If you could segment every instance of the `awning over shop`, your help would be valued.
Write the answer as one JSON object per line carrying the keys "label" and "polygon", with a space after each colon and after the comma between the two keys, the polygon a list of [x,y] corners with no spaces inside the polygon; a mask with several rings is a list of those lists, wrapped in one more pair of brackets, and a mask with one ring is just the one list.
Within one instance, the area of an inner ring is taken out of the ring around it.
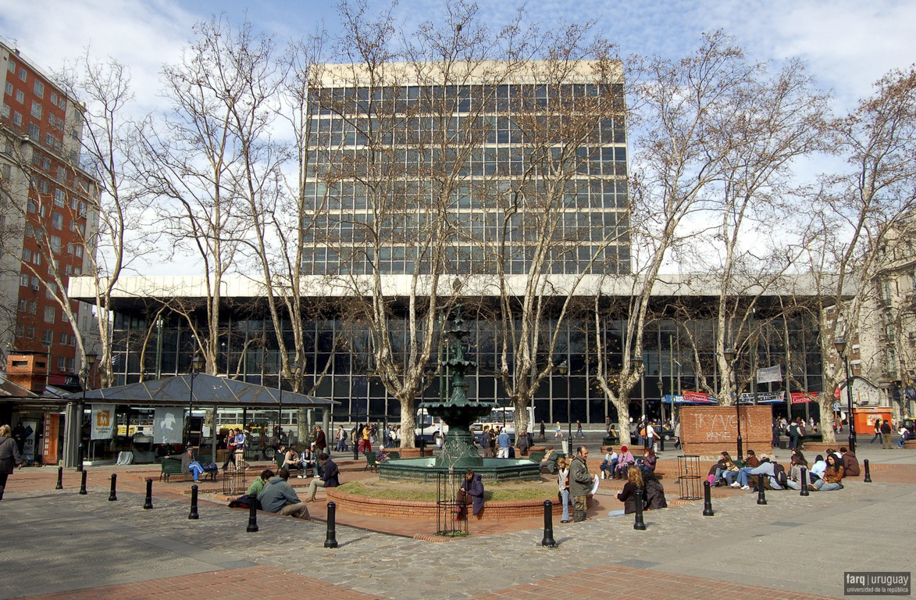
{"label": "awning over shop", "polygon": [[[274,408],[278,407],[331,408],[337,401],[287,391],[276,389],[201,373],[193,376],[193,405],[198,406],[229,408]],[[87,402],[102,400],[111,403],[141,406],[185,406],[191,401],[191,374],[186,374],[130,384],[86,391],[85,398]],[[72,400],[82,400],[82,393],[76,392],[66,395]]]}

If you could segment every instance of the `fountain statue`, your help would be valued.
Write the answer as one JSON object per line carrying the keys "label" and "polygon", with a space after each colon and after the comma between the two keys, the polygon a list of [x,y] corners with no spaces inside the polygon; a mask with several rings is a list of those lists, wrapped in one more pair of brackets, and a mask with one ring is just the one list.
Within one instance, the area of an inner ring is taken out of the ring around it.
{"label": "fountain statue", "polygon": [[469,335],[467,326],[461,314],[461,307],[457,306],[442,332],[448,336],[446,357],[440,357],[440,366],[444,375],[450,377],[450,395],[434,402],[425,402],[419,405],[431,415],[439,417],[448,427],[442,449],[438,455],[432,458],[406,459],[389,461],[379,466],[380,477],[384,479],[421,479],[426,481],[442,472],[458,472],[471,467],[485,479],[503,480],[507,479],[530,480],[540,479],[540,465],[524,459],[481,458],[474,444],[474,435],[471,429],[472,423],[489,414],[498,403],[472,400],[467,397],[468,384],[465,379],[467,371],[477,364],[465,357],[465,338]]}

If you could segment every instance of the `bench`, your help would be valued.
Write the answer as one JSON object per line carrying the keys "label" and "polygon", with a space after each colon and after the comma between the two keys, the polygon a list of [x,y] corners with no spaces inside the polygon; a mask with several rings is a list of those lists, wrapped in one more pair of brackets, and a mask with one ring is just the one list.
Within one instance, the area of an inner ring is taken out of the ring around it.
{"label": "bench", "polygon": [[368,470],[373,471],[378,471],[378,464],[375,453],[370,451],[371,452],[364,452],[367,462],[366,466],[364,467],[364,471],[368,469]]}
{"label": "bench", "polygon": [[389,460],[399,460],[400,458],[400,452],[398,451],[388,451],[387,453]]}
{"label": "bench", "polygon": [[[161,470],[159,480],[161,481],[170,482],[173,474],[183,481],[192,480],[193,477],[190,471],[183,471],[181,467],[181,459],[167,457],[163,457],[161,461]],[[214,482],[219,471],[206,471],[200,475]],[[204,456],[198,462],[202,465],[212,462],[209,456]]]}

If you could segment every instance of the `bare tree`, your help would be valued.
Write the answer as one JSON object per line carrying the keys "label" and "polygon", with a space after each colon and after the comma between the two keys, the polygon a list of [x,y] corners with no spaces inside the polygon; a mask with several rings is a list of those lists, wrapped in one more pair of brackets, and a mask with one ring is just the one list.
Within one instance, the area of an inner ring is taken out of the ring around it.
{"label": "bare tree", "polygon": [[161,220],[156,224],[173,243],[174,252],[192,250],[201,265],[206,289],[206,327],[196,333],[198,348],[206,363],[207,372],[214,373],[219,346],[220,305],[225,291],[224,276],[232,269],[239,246],[248,235],[252,216],[245,199],[253,195],[272,194],[275,184],[273,147],[267,137],[268,110],[264,107],[276,83],[272,78],[275,66],[269,61],[274,45],[268,37],[255,35],[249,22],[234,30],[223,17],[196,25],[197,39],[184,53],[179,64],[166,66],[163,71],[166,96],[173,105],[162,121],[148,122],[141,139],[144,165],[150,192],[158,198]]}
{"label": "bare tree", "polygon": [[834,441],[833,390],[845,383],[843,357],[837,355],[834,342],[841,337],[846,340],[844,355],[855,359],[853,344],[861,332],[869,303],[874,300],[886,242],[911,214],[916,200],[916,93],[916,69],[893,71],[877,81],[873,95],[861,101],[855,111],[832,124],[832,143],[848,165],[848,171],[825,178],[823,190],[813,211],[815,216],[807,234],[808,264],[819,300],[818,312],[821,352],[824,359],[824,387],[819,396],[820,418],[825,441]]}
{"label": "bare tree", "polygon": [[338,43],[338,54],[347,64],[323,66],[309,81],[315,112],[334,116],[331,120],[319,119],[322,129],[311,131],[315,163],[309,173],[309,195],[322,210],[310,233],[316,252],[307,258],[313,276],[327,275],[326,284],[346,296],[344,320],[354,342],[367,336],[372,363],[366,366],[400,404],[402,445],[412,447],[416,399],[428,383],[428,368],[437,341],[439,316],[447,314],[470,274],[470,242],[458,243],[469,229],[456,208],[471,197],[469,165],[475,152],[480,152],[491,123],[482,116],[493,103],[497,87],[518,68],[514,28],[492,34],[480,23],[476,6],[452,2],[441,27],[426,22],[399,42],[390,11],[370,16],[366,3],[341,4],[345,33]]}
{"label": "bare tree", "polygon": [[[619,430],[623,435],[629,428],[629,395],[640,379],[643,365],[633,362],[633,357],[642,357],[644,329],[652,315],[650,303],[654,289],[666,279],[659,274],[666,261],[706,227],[704,219],[697,226],[694,221],[708,208],[707,195],[729,170],[729,148],[711,134],[715,128],[725,132],[736,123],[735,99],[751,79],[754,69],[722,32],[704,36],[703,42],[695,52],[680,60],[634,57],[626,74],[631,98],[627,114],[635,149],[630,187],[630,200],[633,246],[636,252],[634,275],[629,282],[629,303],[624,331],[620,332],[622,356],[616,391],[610,384],[605,358],[600,355],[597,379],[600,387],[617,410]],[[595,335],[603,335],[599,318]],[[677,287],[677,280],[668,283]]]}

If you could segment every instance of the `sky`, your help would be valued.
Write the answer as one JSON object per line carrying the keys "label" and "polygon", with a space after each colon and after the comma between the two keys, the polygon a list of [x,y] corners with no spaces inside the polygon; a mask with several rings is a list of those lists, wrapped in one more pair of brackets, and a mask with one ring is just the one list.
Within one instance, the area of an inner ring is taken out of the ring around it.
{"label": "sky", "polygon": [[[916,2],[887,0],[815,2],[809,1],[648,0],[608,2],[604,0],[478,0],[482,18],[494,28],[506,23],[521,9],[526,20],[548,26],[565,21],[594,20],[596,32],[618,46],[621,57],[636,54],[676,58],[689,54],[699,43],[701,33],[722,29],[755,60],[777,63],[789,58],[801,58],[820,88],[833,92],[833,109],[839,113],[852,110],[859,99],[869,94],[875,81],[893,69],[905,69],[916,60],[916,37],[912,33],[916,18]],[[0,14],[0,35],[45,71],[53,73],[87,50],[97,58],[114,58],[129,67],[139,113],[148,113],[162,106],[159,77],[163,64],[176,62],[192,38],[194,23],[222,13],[235,25],[247,18],[257,29],[273,35],[279,44],[305,36],[321,26],[333,33],[339,30],[339,17],[332,1],[297,0],[245,2],[229,0],[33,0],[6,3]],[[422,19],[433,19],[442,14],[443,0],[402,0],[392,14],[407,32]],[[371,8],[388,6],[388,1],[367,0]]]}

